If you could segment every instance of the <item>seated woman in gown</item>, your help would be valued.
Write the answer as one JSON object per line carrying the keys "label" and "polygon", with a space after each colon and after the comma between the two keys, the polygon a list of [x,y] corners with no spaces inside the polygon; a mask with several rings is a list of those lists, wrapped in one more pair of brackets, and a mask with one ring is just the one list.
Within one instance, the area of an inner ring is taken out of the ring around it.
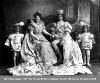
{"label": "seated woman in gown", "polygon": [[53,36],[45,30],[45,27],[43,21],[39,20],[41,19],[41,14],[38,12],[37,12],[32,16],[34,16],[34,20],[30,20],[30,23],[28,27],[29,31],[30,32],[26,33],[23,43],[21,51],[21,55],[25,62],[18,66],[13,68],[10,68],[8,69],[10,73],[12,73],[14,75],[47,75],[52,73],[49,71],[51,66],[56,63],[56,57],[54,52],[52,48],[51,49],[51,45],[47,39],[43,36],[42,32],[48,35]]}
{"label": "seated woman in gown", "polygon": [[37,43],[37,40],[41,42],[40,47],[41,45],[41,56],[44,62],[44,65],[47,66],[52,66],[55,62],[56,64],[56,57],[54,52],[49,41],[44,37],[42,33],[46,34],[52,37],[52,34],[48,33],[45,29],[45,25],[44,24],[42,20],[41,22],[41,14],[38,12],[37,12],[33,15],[35,19],[35,20],[32,21],[33,28],[34,28],[32,33],[34,33],[36,40]]}

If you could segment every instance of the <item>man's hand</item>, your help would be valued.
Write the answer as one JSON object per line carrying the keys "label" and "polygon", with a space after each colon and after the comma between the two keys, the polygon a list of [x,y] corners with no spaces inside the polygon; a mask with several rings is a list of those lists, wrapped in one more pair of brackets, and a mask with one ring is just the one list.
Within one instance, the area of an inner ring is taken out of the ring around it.
{"label": "man's hand", "polygon": [[58,38],[60,37],[56,34],[54,34],[54,37]]}

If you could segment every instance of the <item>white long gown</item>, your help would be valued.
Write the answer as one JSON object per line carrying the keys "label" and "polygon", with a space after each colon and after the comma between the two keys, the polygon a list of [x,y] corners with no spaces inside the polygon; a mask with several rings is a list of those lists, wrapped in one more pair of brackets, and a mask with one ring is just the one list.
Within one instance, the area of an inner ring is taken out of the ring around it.
{"label": "white long gown", "polygon": [[91,70],[87,68],[84,66],[82,66],[83,64],[82,54],[79,46],[77,42],[73,40],[71,36],[70,35],[71,30],[72,28],[66,25],[69,23],[65,22],[64,24],[65,32],[68,31],[67,34],[64,35],[61,42],[63,45],[63,53],[64,59],[63,64],[59,65],[61,66],[54,67],[53,72],[51,72],[55,75],[74,75],[78,73],[82,73],[83,74],[87,73],[88,74],[92,74]]}

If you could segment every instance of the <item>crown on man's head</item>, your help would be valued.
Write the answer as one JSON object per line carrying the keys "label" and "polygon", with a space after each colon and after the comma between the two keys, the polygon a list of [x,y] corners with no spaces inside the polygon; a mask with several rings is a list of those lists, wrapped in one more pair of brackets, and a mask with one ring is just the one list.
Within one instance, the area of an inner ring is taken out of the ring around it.
{"label": "crown on man's head", "polygon": [[59,14],[63,14],[64,12],[64,10],[62,9],[58,9],[57,12]]}

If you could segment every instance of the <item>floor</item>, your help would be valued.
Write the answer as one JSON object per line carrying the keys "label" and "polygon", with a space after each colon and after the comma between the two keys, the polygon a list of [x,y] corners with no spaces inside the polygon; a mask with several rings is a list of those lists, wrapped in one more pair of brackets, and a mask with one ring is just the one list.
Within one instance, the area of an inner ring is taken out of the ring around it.
{"label": "floor", "polygon": [[[98,75],[96,76],[100,75],[100,62],[96,61],[92,61],[91,64],[92,66],[88,68],[92,71],[93,75]],[[1,66],[0,67],[0,76],[10,76],[12,74],[9,74],[9,71],[8,73],[7,68],[9,68],[9,66],[5,66],[7,65],[3,66],[5,65]]]}

